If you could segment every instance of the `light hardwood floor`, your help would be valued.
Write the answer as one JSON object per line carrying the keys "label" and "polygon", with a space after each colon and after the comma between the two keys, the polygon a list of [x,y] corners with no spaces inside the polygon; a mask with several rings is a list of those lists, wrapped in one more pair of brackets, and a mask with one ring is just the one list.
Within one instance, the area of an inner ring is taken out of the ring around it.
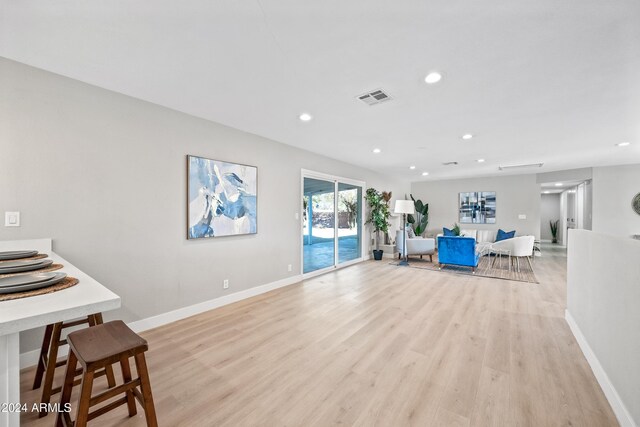
{"label": "light hardwood floor", "polygon": [[[540,285],[393,266],[387,261],[362,263],[144,333],[149,343],[148,362],[159,422],[165,426],[413,426],[610,426],[619,425],[564,319],[566,291],[566,259],[561,251],[548,250],[534,265]],[[94,426],[144,426],[143,415],[128,419],[125,406],[93,421]],[[22,401],[37,402],[39,393],[30,390],[34,369],[22,371]],[[24,426],[53,426],[54,415],[38,420],[34,414],[23,415]]]}

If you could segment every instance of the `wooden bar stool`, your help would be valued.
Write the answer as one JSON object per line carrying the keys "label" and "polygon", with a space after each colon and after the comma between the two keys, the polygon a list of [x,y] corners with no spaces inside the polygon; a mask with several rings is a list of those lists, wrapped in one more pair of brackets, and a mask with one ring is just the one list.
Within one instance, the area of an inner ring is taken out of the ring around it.
{"label": "wooden bar stool", "polygon": [[[70,333],[67,338],[70,348],[65,377],[59,408],[64,408],[70,401],[77,363],[80,362],[82,375],[81,388],[75,423],[71,419],[69,413],[59,411],[56,426],[61,427],[67,426],[84,427],[91,420],[123,404],[127,404],[129,417],[137,414],[135,399],[139,401],[145,412],[147,426],[158,427],[144,352],[148,350],[147,342],[128,328],[122,321],[112,321],[93,327]],[[92,395],[92,385],[97,371],[117,363],[121,365],[123,384],[113,387],[97,395]],[[138,377],[132,380],[129,360],[134,357]],[[91,412],[90,408],[119,395],[123,396]]]}
{"label": "wooden bar stool", "polygon": [[[50,402],[52,395],[61,391],[62,387],[53,387],[55,372],[56,368],[62,366],[66,365],[67,360],[65,359],[58,361],[58,353],[60,346],[67,344],[67,340],[62,338],[62,332],[64,329],[86,324],[90,327],[103,323],[102,313],[96,313],[81,319],[47,325],[46,327],[33,386],[34,390],[39,388],[42,384],[43,376],[44,378],[44,384],[42,390],[41,403],[46,405],[45,409]],[[98,376],[106,375],[109,387],[115,387],[115,379],[112,367],[110,365],[96,375]],[[42,409],[39,413],[39,418],[48,415],[48,411]],[[78,378],[77,383],[81,381]]]}

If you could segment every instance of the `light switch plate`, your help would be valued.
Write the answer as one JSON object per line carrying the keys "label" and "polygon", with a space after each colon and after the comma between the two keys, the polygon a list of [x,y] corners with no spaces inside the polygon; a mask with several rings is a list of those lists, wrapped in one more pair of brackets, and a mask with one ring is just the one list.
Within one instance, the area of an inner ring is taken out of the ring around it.
{"label": "light switch plate", "polygon": [[5,212],[5,227],[19,227],[20,225],[20,212]]}
{"label": "light switch plate", "polygon": [[526,220],[527,217],[526,214],[519,214],[518,217],[521,220]]}

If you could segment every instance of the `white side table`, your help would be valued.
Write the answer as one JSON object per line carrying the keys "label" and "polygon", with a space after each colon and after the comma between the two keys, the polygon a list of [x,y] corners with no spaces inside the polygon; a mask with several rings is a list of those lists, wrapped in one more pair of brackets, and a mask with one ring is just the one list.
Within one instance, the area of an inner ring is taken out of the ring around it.
{"label": "white side table", "polygon": [[511,252],[509,249],[495,248],[492,245],[490,248],[490,252],[494,254],[495,256],[492,262],[491,267],[493,268],[497,260],[499,263],[499,268],[502,268],[502,259],[503,255],[507,257],[509,271],[511,271]]}

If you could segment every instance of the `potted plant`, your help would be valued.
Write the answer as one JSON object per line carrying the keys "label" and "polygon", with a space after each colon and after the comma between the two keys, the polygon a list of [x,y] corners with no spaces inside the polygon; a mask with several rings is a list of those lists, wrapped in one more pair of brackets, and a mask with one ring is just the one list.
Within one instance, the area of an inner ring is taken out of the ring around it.
{"label": "potted plant", "polygon": [[445,227],[445,230],[447,230],[451,232],[453,236],[460,236],[461,232],[460,226],[456,223],[454,223],[454,226],[450,229],[446,229]]}
{"label": "potted plant", "polygon": [[[383,200],[387,206],[388,209],[389,207],[390,201],[392,197],[392,192],[388,192],[384,191],[380,194]],[[390,245],[390,237],[389,235],[388,230],[384,232],[384,239],[385,245]]]}
{"label": "potted plant", "polygon": [[380,232],[388,232],[389,223],[388,219],[390,215],[389,207],[385,202],[380,192],[373,188],[370,188],[366,190],[365,199],[369,207],[369,215],[366,224],[371,223],[376,234],[376,243],[375,250],[373,250],[374,260],[381,260],[382,258],[383,251],[379,249],[380,236]]}
{"label": "potted plant", "polygon": [[552,236],[552,243],[558,243],[558,239],[557,238],[558,232],[559,220],[555,220],[557,221],[550,221],[550,229]]}
{"label": "potted plant", "polygon": [[414,202],[415,212],[416,210],[415,216],[410,213],[407,217],[407,222],[411,224],[413,229],[416,236],[422,236],[426,231],[428,223],[428,217],[429,205],[424,203],[420,199],[416,200],[412,195],[410,195],[413,202]]}

